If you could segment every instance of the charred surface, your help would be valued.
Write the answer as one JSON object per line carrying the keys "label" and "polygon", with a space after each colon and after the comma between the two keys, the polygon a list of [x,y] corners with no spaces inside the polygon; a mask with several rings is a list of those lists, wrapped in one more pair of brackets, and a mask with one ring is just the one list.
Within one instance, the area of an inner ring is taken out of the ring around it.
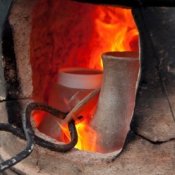
{"label": "charred surface", "polygon": [[4,1],[0,0],[0,100],[4,100],[6,99],[5,86],[4,74],[3,69],[4,71],[3,62],[2,46],[2,33],[4,29],[4,24],[9,13],[10,5],[11,7],[12,0],[8,0]]}
{"label": "charred surface", "polygon": [[4,28],[2,41],[2,45],[4,60],[5,63],[4,74],[6,82],[7,100],[17,99],[20,92],[20,87],[17,72],[16,60],[14,48],[14,43],[13,38],[12,29],[10,25],[8,19],[5,23]]}
{"label": "charred surface", "polygon": [[173,0],[75,0],[75,1],[87,3],[99,4],[106,5],[114,5],[128,7],[154,7],[152,6],[162,7],[160,6],[165,7],[165,6],[170,7],[175,6],[175,1]]}
{"label": "charred surface", "polygon": [[175,124],[174,120],[175,100],[174,96],[175,92],[174,88],[175,86],[175,76],[173,72],[174,63],[175,33],[174,34],[175,26],[175,18],[174,20],[175,13],[174,8],[160,8],[137,8],[133,10],[133,14],[137,24],[140,33],[141,45],[141,66],[142,64],[141,80],[139,85],[139,89],[137,94],[135,111],[134,116],[134,120],[137,126],[135,129],[139,134],[144,136],[144,137],[156,142],[169,140],[175,138]]}
{"label": "charred surface", "polygon": [[[7,99],[6,107],[7,107],[9,123],[15,124],[20,127],[21,127],[21,118],[20,114],[21,108],[20,103],[16,100],[19,98],[20,90],[20,83],[19,83],[17,70],[15,53],[14,48],[14,44],[12,30],[8,20],[5,22],[2,40],[3,42],[2,47],[4,59],[4,64],[5,64],[4,68],[4,72],[6,89],[6,101]],[[11,106],[12,102],[8,102],[12,100],[15,100],[15,104],[14,102]]]}

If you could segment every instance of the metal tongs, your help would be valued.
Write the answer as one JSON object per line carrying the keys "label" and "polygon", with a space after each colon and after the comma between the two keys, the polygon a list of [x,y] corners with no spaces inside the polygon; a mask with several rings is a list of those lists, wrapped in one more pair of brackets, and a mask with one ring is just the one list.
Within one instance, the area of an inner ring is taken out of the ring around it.
{"label": "metal tongs", "polygon": [[[71,150],[76,144],[78,140],[78,138],[74,120],[78,118],[80,113],[85,109],[87,105],[94,102],[96,96],[97,98],[100,91],[100,89],[96,89],[89,94],[76,105],[68,114],[60,112],[60,111],[54,108],[44,104],[38,103],[32,103],[28,104],[26,108],[25,113],[22,118],[23,130],[23,131],[20,129],[13,126],[9,124],[0,123],[0,131],[3,131],[10,132],[15,135],[19,137],[27,140],[27,145],[25,149],[12,158],[1,163],[0,166],[0,172],[4,171],[5,170],[18,163],[30,155],[34,147],[35,143],[41,146],[57,152],[65,152]],[[60,119],[60,123],[63,124],[68,124],[69,132],[70,130],[71,141],[67,144],[56,144],[46,140],[36,135],[33,129],[31,122],[31,117],[32,113],[35,109],[36,110],[44,111],[51,114]]]}
{"label": "metal tongs", "polygon": [[[71,140],[68,144],[56,144],[46,140],[36,135],[33,129],[31,122],[31,116],[33,111],[36,110],[41,110],[51,114],[57,117],[58,118],[61,116],[63,117],[64,115],[60,115],[60,113],[63,114],[58,110],[53,108],[47,105],[39,103],[31,103],[26,107],[25,114],[23,114],[22,118],[23,132],[20,128],[16,128],[14,125],[4,123],[0,123],[0,131],[4,131],[9,132],[23,139],[27,139],[27,144],[26,148],[15,156],[1,163],[0,164],[0,172],[2,172],[5,170],[18,163],[30,155],[33,150],[34,146],[35,143],[41,146],[49,149],[53,151],[62,152],[66,152],[72,149],[76,144],[78,140],[77,132],[76,130],[74,121],[72,120],[68,123],[68,127],[70,132]],[[62,119],[64,118],[59,118]]]}

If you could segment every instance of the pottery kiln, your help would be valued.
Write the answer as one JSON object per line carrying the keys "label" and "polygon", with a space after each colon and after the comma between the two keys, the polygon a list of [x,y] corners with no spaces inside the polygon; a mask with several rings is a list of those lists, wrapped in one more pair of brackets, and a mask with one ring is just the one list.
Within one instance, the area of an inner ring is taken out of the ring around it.
{"label": "pottery kiln", "polygon": [[[157,67],[163,65],[158,63],[156,59],[161,57],[157,52],[165,57],[168,57],[167,53],[171,53],[171,47],[166,48],[166,52],[164,52],[157,45],[156,41],[166,43],[158,37],[154,27],[160,26],[161,31],[167,34],[162,25],[168,26],[169,22],[164,19],[169,13],[168,19],[174,13],[170,9],[152,8],[144,9],[136,8],[133,13],[138,24],[141,36],[142,57],[145,58],[142,62],[143,72],[137,99],[136,103],[135,120],[134,124],[138,124],[132,128],[135,133],[136,138],[127,146],[126,150],[120,157],[116,159],[116,154],[104,154],[88,153],[83,151],[73,150],[68,153],[55,153],[37,146],[32,155],[21,164],[16,165],[15,171],[22,173],[33,174],[93,174],[101,174],[101,172],[108,172],[113,173],[126,174],[134,168],[135,173],[139,173],[140,166],[143,171],[146,175],[151,170],[153,175],[157,172],[162,172],[165,174],[172,174],[174,170],[173,161],[174,163],[174,140],[175,130],[173,121],[172,112],[170,109],[169,100],[166,95],[162,100],[163,93],[159,73]],[[21,114],[23,110],[21,108],[25,107],[28,100],[23,98],[31,98],[32,90],[35,98],[39,101],[46,102],[48,99],[47,93],[49,89],[49,85],[53,82],[59,64],[65,64],[64,60],[60,59],[53,59],[55,54],[62,48],[52,48],[53,43],[57,44],[58,40],[54,40],[53,34],[50,30],[58,29],[50,14],[53,10],[49,11],[48,7],[53,7],[54,2],[39,2],[37,7],[34,1],[17,1],[11,11],[10,22],[13,27],[13,35],[15,47],[15,52],[17,61],[18,78],[20,78],[21,90],[20,89],[14,75],[9,73],[16,67],[14,63],[13,68],[7,69],[8,55],[7,57],[8,50],[4,54],[6,61],[6,73],[13,75],[7,82],[8,87],[7,96],[7,101],[1,104],[6,106],[8,113],[7,117],[4,113],[2,121],[6,122],[8,117],[9,121],[21,128]],[[21,151],[21,149],[24,143],[15,137],[5,134],[2,144],[2,158],[5,159],[15,154],[17,150],[11,143],[16,143]],[[37,12],[39,7],[43,7],[42,12],[34,15],[34,28],[35,32],[32,41],[34,45],[33,50],[30,41],[29,43],[32,19],[31,17],[33,6]],[[84,56],[84,62],[73,60],[70,56],[70,61],[68,66],[89,66],[88,61],[81,50],[80,57]],[[156,26],[152,24],[150,28],[152,35],[148,35],[150,31],[146,31],[151,18],[158,16],[161,18],[162,23],[160,23]],[[145,164],[142,159],[146,157],[150,161],[152,165],[150,169],[143,168]],[[133,156],[138,160],[136,167],[127,161]],[[147,152],[154,154],[155,159],[154,161],[149,154],[150,159],[146,156]],[[41,26],[47,22],[51,21],[48,25],[43,26],[43,29],[37,27],[37,24]],[[155,160],[161,164],[155,170]],[[93,62],[93,65],[98,69],[100,64]],[[166,161],[159,158],[162,154],[166,157]],[[41,40],[41,42],[35,43],[36,38]],[[131,45],[129,49],[138,49]],[[93,50],[92,55],[95,51],[96,47],[92,46]],[[17,86],[11,89],[12,83]],[[87,6],[91,10],[95,6]],[[143,154],[138,150],[143,148]],[[172,64],[168,64],[172,71]],[[125,164],[125,168],[122,168],[121,164]],[[32,50],[29,56],[29,47]],[[72,29],[76,23],[72,23]],[[47,56],[48,59],[40,59]],[[41,16],[47,17],[51,17],[45,19]],[[64,26],[62,22],[59,27]],[[171,94],[173,90],[170,85]],[[159,145],[152,143],[163,143]],[[8,62],[12,63],[13,58]],[[14,99],[19,101],[9,101]],[[46,46],[45,53],[43,48]],[[162,11],[164,15],[160,16]],[[76,53],[77,59],[80,59]],[[31,65],[30,63],[30,56],[31,54]],[[142,29],[145,24],[146,28]],[[68,7],[67,11],[71,11]],[[105,14],[101,16],[105,18]],[[38,19],[42,20],[38,23]],[[160,105],[162,105],[160,113]],[[142,19],[145,19],[144,24]],[[36,62],[36,57],[39,62]],[[53,76],[53,79],[48,78]],[[94,171],[94,166],[97,170]],[[105,169],[100,166],[103,165]],[[164,169],[165,166],[169,168]],[[113,12],[109,11],[109,14]],[[150,38],[154,36],[156,38]],[[135,40],[132,41],[133,44]],[[155,45],[150,45],[150,43]],[[156,89],[156,94],[154,89]]]}

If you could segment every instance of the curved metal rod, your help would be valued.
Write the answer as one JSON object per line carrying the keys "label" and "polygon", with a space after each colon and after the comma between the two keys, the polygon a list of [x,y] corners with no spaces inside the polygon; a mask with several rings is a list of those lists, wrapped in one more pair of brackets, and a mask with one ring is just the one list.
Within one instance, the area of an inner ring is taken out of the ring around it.
{"label": "curved metal rod", "polygon": [[22,130],[10,124],[6,123],[0,123],[0,131],[3,131],[11,133],[16,136],[22,139],[25,139],[24,132],[23,134]]}
{"label": "curved metal rod", "polygon": [[27,138],[26,139],[27,141],[27,145],[25,149],[13,157],[1,163],[0,164],[0,172],[2,172],[18,163],[30,155],[33,150],[35,142],[39,145],[48,149],[59,152],[66,152],[72,149],[76,144],[78,139],[77,132],[75,126],[75,124],[73,120],[68,123],[68,127],[70,132],[71,139],[70,143],[66,144],[55,144],[45,140],[35,135],[35,134],[32,127],[30,118],[33,110],[42,110],[47,112],[57,117],[60,117],[60,111],[44,104],[36,103],[30,103],[27,107],[25,113],[22,118],[23,129],[24,133],[23,133],[21,129],[15,127],[10,124],[0,123],[0,131],[4,131],[9,132],[23,139]]}
{"label": "curved metal rod", "polygon": [[[78,140],[77,132],[75,126],[73,119],[72,121],[68,123],[68,127],[70,132],[71,140],[71,142],[67,144],[55,144],[47,141],[35,135],[34,136],[35,143],[41,146],[54,151],[60,152],[64,152],[68,151],[73,148],[76,144]],[[30,127],[28,128],[32,128],[32,126],[30,121],[30,117],[33,110],[42,110],[47,112],[57,117],[59,117],[60,111],[44,104],[34,103],[30,103],[32,104],[29,104],[26,110],[27,124]],[[0,131],[4,131],[9,132],[16,136],[22,138],[20,139],[25,139],[25,136],[22,130],[21,129],[11,125],[12,124],[0,123]],[[65,114],[64,114],[65,116],[67,115]],[[34,133],[33,130],[32,132]]]}
{"label": "curved metal rod", "polygon": [[[49,149],[54,151],[61,152],[66,152],[72,149],[76,144],[78,140],[77,132],[76,129],[75,124],[73,120],[71,120],[68,124],[69,132],[70,130],[71,141],[67,144],[55,144],[43,139],[43,138],[40,137],[35,135],[35,140],[37,144],[41,146]],[[39,103],[30,103],[27,107],[26,111],[26,115],[27,123],[29,128],[32,129],[31,120],[30,121],[31,115],[33,110],[40,110],[45,111],[59,118],[60,118],[60,114],[63,114],[58,110],[47,105]],[[64,115],[65,116],[61,115],[62,120],[66,115],[64,113]]]}
{"label": "curved metal rod", "polygon": [[[0,172],[2,172],[18,163],[30,155],[33,150],[34,146],[34,134],[32,130],[33,129],[30,129],[27,125],[25,115],[22,118],[23,128],[25,137],[27,141],[27,144],[24,150],[23,150],[19,153],[13,157],[1,163],[0,164]],[[21,134],[20,130],[19,130],[16,128],[15,128],[9,124],[0,124],[1,131],[2,130],[4,130],[8,132],[12,132],[13,133],[14,131],[18,133],[20,136]]]}

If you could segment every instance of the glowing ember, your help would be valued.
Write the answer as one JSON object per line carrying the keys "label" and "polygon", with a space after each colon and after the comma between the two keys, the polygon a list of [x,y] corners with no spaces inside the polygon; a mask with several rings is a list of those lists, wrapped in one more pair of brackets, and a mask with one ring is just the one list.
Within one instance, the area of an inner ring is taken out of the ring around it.
{"label": "glowing ember", "polygon": [[[31,41],[31,61],[33,73],[33,83],[34,89],[33,93],[34,99],[48,103],[49,96],[52,92],[52,85],[56,83],[57,76],[59,68],[68,67],[80,67],[102,69],[102,65],[101,56],[103,52],[110,51],[123,51],[138,50],[138,33],[130,11],[131,10],[113,7],[89,5],[78,3],[66,0],[61,0],[57,1],[53,0],[48,1],[46,0],[39,0],[37,5],[34,9],[33,14]],[[91,118],[94,115],[90,114],[79,121],[76,121],[76,127],[78,131],[78,141],[76,148],[83,150],[96,151],[97,146],[96,143],[96,139],[97,135],[89,125]],[[69,141],[69,135],[66,126],[61,126],[62,130],[62,141],[67,142]],[[35,117],[38,127],[42,122],[43,114],[37,113]]]}

